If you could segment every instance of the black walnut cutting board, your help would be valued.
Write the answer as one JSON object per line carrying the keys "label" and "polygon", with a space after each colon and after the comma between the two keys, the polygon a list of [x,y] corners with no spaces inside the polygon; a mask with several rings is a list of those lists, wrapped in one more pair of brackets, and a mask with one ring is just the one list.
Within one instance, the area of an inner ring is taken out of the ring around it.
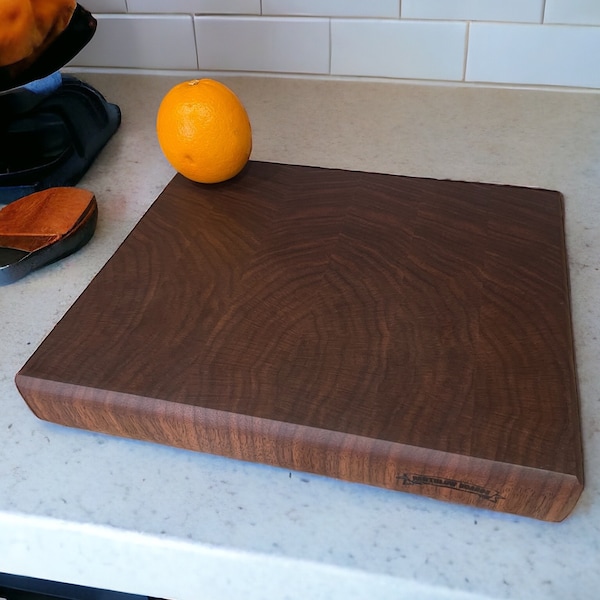
{"label": "black walnut cutting board", "polygon": [[547,520],[561,520],[572,510],[583,488],[583,465],[561,193],[553,191],[486,184],[446,181],[253,162],[235,180],[206,187],[176,175],[134,230],[17,375],[17,386],[36,416],[57,423],[320,474]]}

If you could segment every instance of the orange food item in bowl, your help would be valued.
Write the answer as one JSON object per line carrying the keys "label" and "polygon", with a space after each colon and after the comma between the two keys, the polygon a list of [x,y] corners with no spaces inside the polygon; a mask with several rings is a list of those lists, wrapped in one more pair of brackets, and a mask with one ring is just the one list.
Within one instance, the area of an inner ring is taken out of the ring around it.
{"label": "orange food item in bowl", "polygon": [[75,9],[77,3],[73,0],[0,0],[0,66],[7,66],[18,62],[41,50],[49,45],[68,25]]}

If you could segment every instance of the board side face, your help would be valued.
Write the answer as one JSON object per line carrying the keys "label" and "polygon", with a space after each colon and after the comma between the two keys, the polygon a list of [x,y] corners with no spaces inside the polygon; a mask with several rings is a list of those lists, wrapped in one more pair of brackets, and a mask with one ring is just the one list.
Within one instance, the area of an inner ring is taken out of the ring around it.
{"label": "board side face", "polygon": [[[367,439],[565,475],[582,482],[582,457],[561,194],[552,191],[392,176],[252,162],[239,178],[217,186],[201,186],[176,176],[111,259],[22,370],[25,377],[116,393],[119,398],[133,396],[279,423],[306,431],[318,430],[355,439]],[[138,419],[147,418],[141,405]]]}
{"label": "board side face", "polygon": [[[548,521],[561,521],[572,511],[583,489],[583,482],[574,476],[494,462],[369,438],[351,437],[338,433],[188,405],[98,390],[71,387],[62,383],[37,380],[19,374],[17,382],[32,411],[48,420],[70,426],[125,437],[322,475],[491,510],[506,512]],[[140,411],[144,413],[145,419],[139,419]]]}

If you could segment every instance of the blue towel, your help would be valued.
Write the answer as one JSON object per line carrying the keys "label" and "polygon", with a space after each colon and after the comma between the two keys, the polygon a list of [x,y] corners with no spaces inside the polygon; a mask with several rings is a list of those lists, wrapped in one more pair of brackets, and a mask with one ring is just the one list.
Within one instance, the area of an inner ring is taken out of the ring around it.
{"label": "blue towel", "polygon": [[61,74],[58,71],[41,79],[35,80],[25,85],[24,87],[35,94],[43,95],[47,95],[53,92],[60,87],[62,80]]}

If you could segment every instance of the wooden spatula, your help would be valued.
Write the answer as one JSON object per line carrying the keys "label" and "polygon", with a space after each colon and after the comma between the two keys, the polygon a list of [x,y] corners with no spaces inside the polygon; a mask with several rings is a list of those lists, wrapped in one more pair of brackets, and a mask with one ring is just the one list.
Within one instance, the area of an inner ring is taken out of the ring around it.
{"label": "wooden spatula", "polygon": [[60,259],[74,252],[83,246],[90,240],[94,233],[97,219],[97,204],[93,193],[80,188],[56,187],[31,194],[4,207],[0,212],[0,285],[9,284],[23,277],[33,270]]}

